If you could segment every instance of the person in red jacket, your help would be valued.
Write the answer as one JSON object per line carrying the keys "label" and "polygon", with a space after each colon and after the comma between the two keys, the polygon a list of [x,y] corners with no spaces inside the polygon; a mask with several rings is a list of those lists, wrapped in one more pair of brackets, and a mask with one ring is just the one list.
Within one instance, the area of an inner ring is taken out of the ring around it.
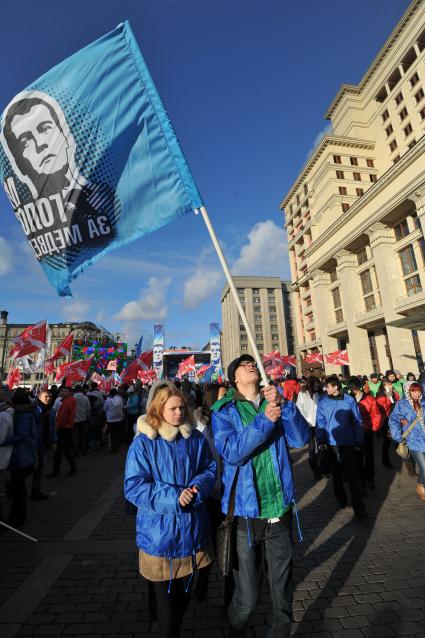
{"label": "person in red jacket", "polygon": [[350,392],[357,402],[359,406],[360,413],[362,418],[365,437],[363,449],[358,453],[360,482],[362,490],[366,488],[366,484],[371,489],[375,489],[374,474],[375,476],[374,457],[374,432],[380,431],[381,423],[381,414],[375,399],[369,394],[363,393],[362,380],[357,377],[350,377],[348,384]]}
{"label": "person in red jacket", "polygon": [[296,403],[298,395],[300,391],[300,385],[294,373],[290,369],[287,373],[285,380],[282,385],[284,398],[293,402]]}
{"label": "person in red jacket", "polygon": [[70,467],[70,476],[74,475],[77,470],[73,448],[72,437],[72,430],[74,426],[77,404],[72,388],[67,387],[63,387],[61,391],[62,400],[56,415],[57,445],[54,456],[53,470],[48,476],[48,478],[56,477],[59,475],[62,457],[64,453]]}

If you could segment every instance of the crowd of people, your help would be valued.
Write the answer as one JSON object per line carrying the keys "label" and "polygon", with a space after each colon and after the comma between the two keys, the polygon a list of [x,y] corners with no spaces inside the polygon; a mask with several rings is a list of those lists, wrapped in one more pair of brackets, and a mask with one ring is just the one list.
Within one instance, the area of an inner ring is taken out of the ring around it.
{"label": "crowd of people", "polygon": [[[263,388],[254,358],[243,354],[229,365],[226,383],[203,386],[185,381],[159,381],[146,388],[138,381],[112,389],[106,397],[95,384],[44,388],[34,394],[23,388],[0,390],[0,471],[8,471],[7,494],[11,503],[7,524],[20,528],[26,521],[27,483],[31,482],[30,499],[40,502],[48,498],[44,479],[59,476],[64,455],[72,478],[78,470],[77,458],[107,448],[111,455],[128,446],[124,489],[128,512],[136,514],[136,540],[139,551],[139,572],[149,583],[149,611],[158,620],[159,636],[169,638],[177,636],[194,587],[197,600],[206,600],[209,576],[216,554],[222,566],[224,551],[231,568],[226,572],[224,603],[229,614],[230,636],[242,636],[257,602],[262,569],[267,575],[273,612],[268,637],[290,637],[292,618],[292,537],[293,515],[301,535],[296,506],[293,470],[288,449],[308,446],[308,458],[315,481],[331,476],[337,507],[344,508],[350,504],[357,519],[367,519],[364,497],[375,489],[375,445],[380,445],[383,466],[392,471],[396,456],[396,446],[406,443],[405,466],[416,481],[416,493],[425,502],[425,374],[405,376],[389,369],[385,375],[295,378],[294,373]],[[52,467],[45,473],[48,449],[52,450]],[[229,539],[222,530],[231,530]]]}

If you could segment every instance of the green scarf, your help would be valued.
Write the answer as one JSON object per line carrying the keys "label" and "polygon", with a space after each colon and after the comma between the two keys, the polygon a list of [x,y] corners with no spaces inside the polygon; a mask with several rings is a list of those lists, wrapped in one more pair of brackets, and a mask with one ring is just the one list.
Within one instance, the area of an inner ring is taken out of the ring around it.
{"label": "green scarf", "polygon": [[[268,448],[252,457],[252,462],[254,473],[254,477],[260,512],[259,517],[267,519],[281,517],[291,506],[285,507],[283,497],[281,482],[274,469],[271,453],[269,448]],[[235,391],[232,387],[223,398],[212,406],[212,410],[219,410],[223,405],[235,399],[235,406],[240,414],[241,420],[244,427],[248,426],[254,419],[258,413],[264,413],[268,403],[263,399],[260,405],[258,412],[252,402],[242,398],[240,394],[235,397]]]}
{"label": "green scarf", "polygon": [[381,381],[379,381],[376,383],[375,383],[370,380],[366,383],[368,383],[371,395],[375,397],[379,388],[381,385]]}

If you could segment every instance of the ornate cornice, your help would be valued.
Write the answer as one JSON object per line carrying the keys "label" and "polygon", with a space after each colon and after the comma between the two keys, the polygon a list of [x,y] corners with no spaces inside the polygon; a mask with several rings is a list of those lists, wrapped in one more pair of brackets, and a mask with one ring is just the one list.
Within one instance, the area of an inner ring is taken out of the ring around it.
{"label": "ornate cornice", "polygon": [[360,94],[366,85],[370,80],[389,52],[394,46],[397,40],[420,6],[423,5],[423,0],[414,0],[403,15],[368,69],[358,85],[343,84],[339,90],[324,116],[326,119],[330,119],[335,110],[345,95],[349,93],[356,94]]}

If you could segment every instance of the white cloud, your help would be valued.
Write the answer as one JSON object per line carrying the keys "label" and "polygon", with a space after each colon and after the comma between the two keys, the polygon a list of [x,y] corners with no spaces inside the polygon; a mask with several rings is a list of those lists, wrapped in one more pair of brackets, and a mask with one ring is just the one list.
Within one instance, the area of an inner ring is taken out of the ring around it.
{"label": "white cloud", "polygon": [[194,273],[186,282],[184,286],[183,303],[186,308],[194,308],[198,306],[204,301],[214,294],[222,282],[223,278],[223,274],[219,271],[208,267],[199,266]]}
{"label": "white cloud", "polygon": [[306,155],[306,161],[308,160],[325,135],[333,133],[332,125],[329,121],[324,128],[317,134],[313,141],[312,147],[309,149]]}
{"label": "white cloud", "polygon": [[4,238],[0,236],[0,276],[7,274],[12,268],[12,251]]}
{"label": "white cloud", "polygon": [[134,301],[127,302],[115,316],[115,319],[126,321],[157,320],[164,320],[167,315],[168,309],[166,301],[166,296],[167,290],[171,282],[170,278],[160,279],[156,277],[151,277],[148,282],[148,286],[145,290],[141,290],[139,299]]}
{"label": "white cloud", "polygon": [[232,269],[232,274],[237,275],[268,276],[284,277],[289,275],[289,271],[287,260],[285,257],[287,253],[286,242],[286,234],[284,230],[278,226],[271,220],[257,223],[248,234],[248,243],[241,248],[240,254],[234,263]]}
{"label": "white cloud", "polygon": [[64,318],[68,321],[79,321],[88,320],[88,314],[90,307],[88,303],[82,300],[71,300],[68,302],[64,300],[64,305],[61,312]]}

